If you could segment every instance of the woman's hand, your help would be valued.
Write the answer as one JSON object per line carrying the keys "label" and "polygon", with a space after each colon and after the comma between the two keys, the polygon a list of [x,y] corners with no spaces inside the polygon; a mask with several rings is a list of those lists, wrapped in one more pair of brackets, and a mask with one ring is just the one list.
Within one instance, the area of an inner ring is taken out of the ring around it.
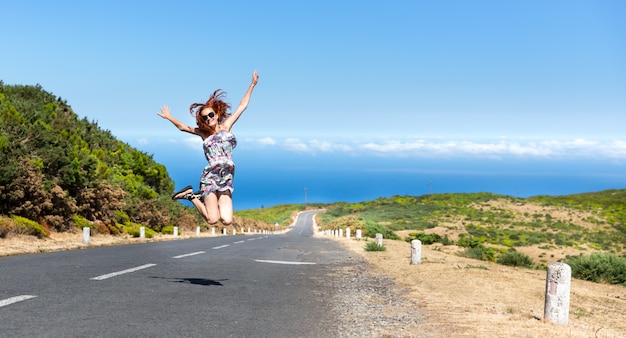
{"label": "woman's hand", "polygon": [[252,76],[252,81],[251,85],[255,86],[257,84],[259,76],[258,77],[258,72],[259,71],[255,70]]}
{"label": "woman's hand", "polygon": [[170,120],[171,116],[170,114],[170,110],[168,106],[166,105],[164,105],[161,109],[161,114],[157,113],[157,115],[162,117],[162,118]]}

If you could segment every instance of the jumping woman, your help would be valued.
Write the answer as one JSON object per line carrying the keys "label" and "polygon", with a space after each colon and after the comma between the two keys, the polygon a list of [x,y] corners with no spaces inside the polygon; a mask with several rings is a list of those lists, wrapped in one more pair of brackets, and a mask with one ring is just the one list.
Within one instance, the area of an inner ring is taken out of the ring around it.
{"label": "jumping woman", "polygon": [[199,191],[194,192],[190,185],[172,195],[172,199],[189,199],[209,224],[214,224],[220,221],[225,225],[231,224],[233,219],[232,193],[234,188],[232,183],[235,171],[235,165],[232,159],[232,151],[236,146],[236,138],[231,132],[232,127],[246,109],[250,100],[252,92],[258,81],[258,73],[254,70],[251,83],[248,89],[234,113],[230,114],[226,111],[231,108],[229,104],[223,101],[225,94],[221,89],[216,90],[205,103],[195,103],[190,106],[190,114],[195,117],[197,126],[191,127],[177,120],[171,116],[169,107],[165,105],[161,109],[159,116],[168,120],[180,130],[201,137],[205,156],[208,162],[201,175]]}

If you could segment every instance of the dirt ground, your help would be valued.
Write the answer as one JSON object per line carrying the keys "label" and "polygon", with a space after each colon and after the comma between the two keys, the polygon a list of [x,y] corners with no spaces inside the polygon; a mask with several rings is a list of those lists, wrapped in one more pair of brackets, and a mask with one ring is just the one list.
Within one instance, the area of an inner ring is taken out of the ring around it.
{"label": "dirt ground", "polygon": [[402,241],[383,240],[386,251],[369,252],[364,250],[366,241],[351,239],[331,237],[356,253],[363,255],[369,263],[395,280],[397,284],[409,290],[407,297],[418,302],[420,311],[425,318],[424,331],[435,332],[437,337],[626,337],[626,287],[593,283],[572,279],[571,285],[569,322],[567,326],[552,323],[543,319],[546,282],[546,272],[505,266],[461,257],[455,254],[455,248],[436,245],[422,247],[422,264],[411,265],[411,250],[410,243]]}

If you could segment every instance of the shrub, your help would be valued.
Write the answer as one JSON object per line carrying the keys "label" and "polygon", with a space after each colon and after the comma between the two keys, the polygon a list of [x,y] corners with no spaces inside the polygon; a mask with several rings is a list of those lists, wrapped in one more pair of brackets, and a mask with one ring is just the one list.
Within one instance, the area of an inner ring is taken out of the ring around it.
{"label": "shrub", "polygon": [[604,282],[612,284],[621,284],[626,286],[626,259],[622,258],[610,253],[594,253],[589,256],[568,256],[564,262],[572,268],[572,277],[584,280],[596,282]]}
{"label": "shrub", "polygon": [[77,227],[81,230],[85,227],[87,227],[91,229],[91,230],[95,230],[95,226],[94,226],[93,222],[90,221],[83,217],[78,215],[74,215],[71,219],[75,223]]}
{"label": "shrub", "polygon": [[[143,225],[131,222],[127,223],[129,224],[123,226],[123,231],[136,238],[141,236],[140,235],[140,229]],[[144,227],[145,231],[145,238],[151,238],[155,235],[155,231],[147,227]]]}
{"label": "shrub", "polygon": [[468,258],[486,261],[491,261],[491,262],[495,261],[495,250],[491,248],[486,247],[482,245],[472,247],[467,247],[460,255]]}
{"label": "shrub", "polygon": [[441,236],[437,234],[415,233],[410,233],[408,238],[407,236],[406,240],[407,242],[411,242],[411,241],[416,239],[421,241],[422,245],[429,245],[435,243],[442,242],[442,238]]}
{"label": "shrub", "polygon": [[462,233],[461,235],[458,241],[457,240],[457,245],[462,247],[471,248],[482,246],[483,246],[479,238],[477,238],[470,236],[464,236]]}
{"label": "shrub", "polygon": [[10,216],[15,223],[16,227],[15,233],[35,236],[39,238],[43,238],[48,236],[48,234],[44,228],[38,223],[29,219],[19,216],[15,215]]}
{"label": "shrub", "polygon": [[383,245],[378,245],[378,243],[374,242],[369,242],[364,246],[365,251],[386,251],[386,247]]}
{"label": "shrub", "polygon": [[523,253],[513,250],[504,253],[500,255],[497,259],[497,263],[510,266],[522,267],[531,268],[533,267],[533,261],[530,257]]}
{"label": "shrub", "polygon": [[394,240],[400,240],[401,238],[390,229],[387,226],[376,223],[370,221],[365,224],[364,229],[364,235],[374,239],[377,233],[381,233],[383,236],[383,238]]}
{"label": "shrub", "polygon": [[10,218],[2,217],[0,215],[0,238],[5,238],[7,237],[15,231],[15,227],[14,223]]}

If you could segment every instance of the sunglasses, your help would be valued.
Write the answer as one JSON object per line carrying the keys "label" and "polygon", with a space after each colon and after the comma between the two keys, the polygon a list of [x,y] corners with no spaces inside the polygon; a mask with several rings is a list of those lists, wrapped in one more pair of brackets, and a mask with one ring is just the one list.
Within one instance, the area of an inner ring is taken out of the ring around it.
{"label": "sunglasses", "polygon": [[216,115],[215,114],[214,112],[210,112],[206,115],[200,115],[202,121],[205,122],[206,122],[208,118],[212,118]]}

